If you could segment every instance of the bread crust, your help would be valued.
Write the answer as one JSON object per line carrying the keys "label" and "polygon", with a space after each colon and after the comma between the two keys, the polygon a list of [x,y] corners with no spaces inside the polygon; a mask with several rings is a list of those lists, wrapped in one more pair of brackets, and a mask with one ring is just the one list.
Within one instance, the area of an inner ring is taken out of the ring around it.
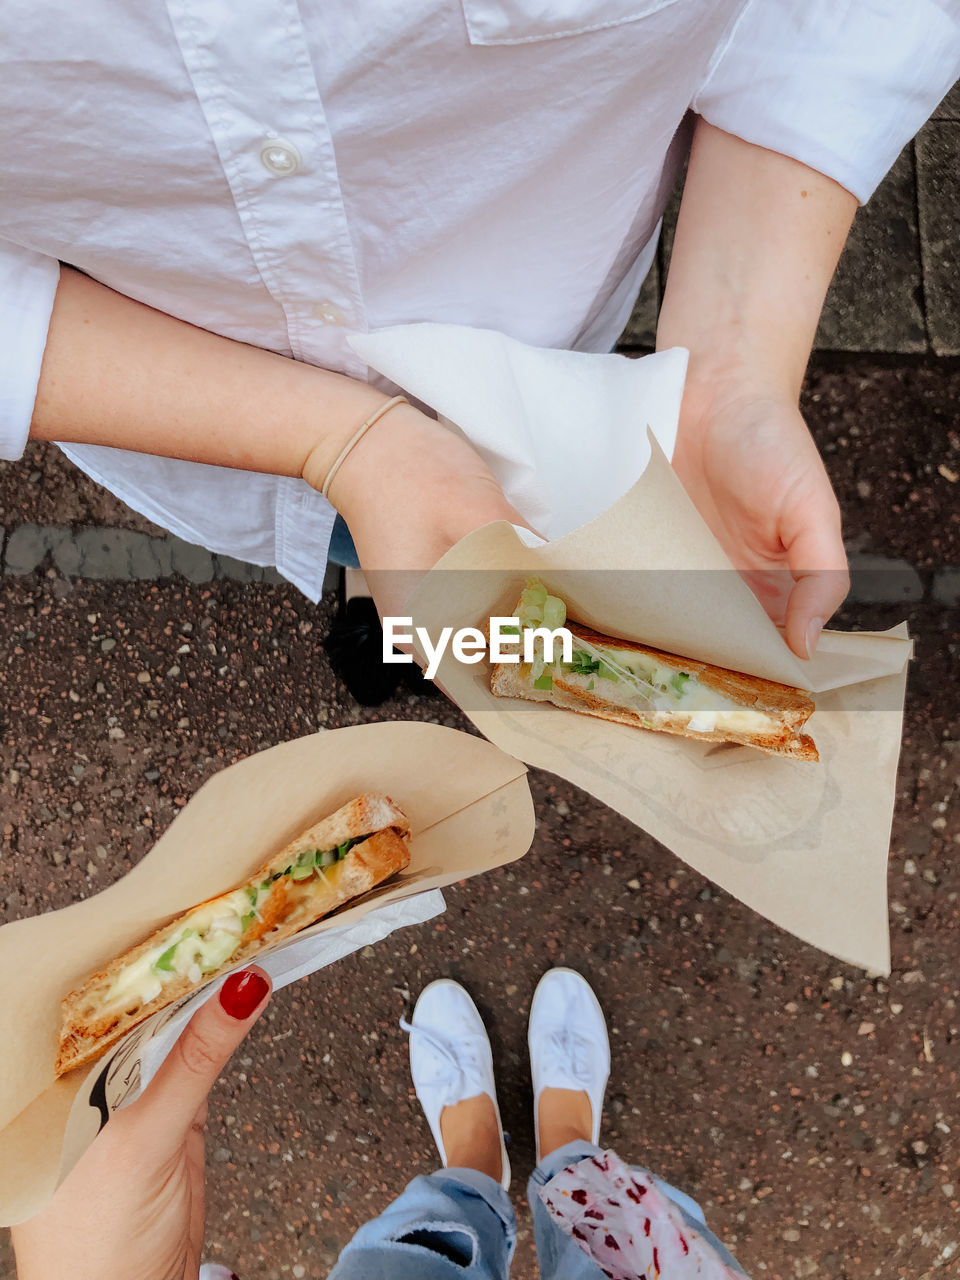
{"label": "bread crust", "polygon": [[[363,795],[309,829],[268,860],[249,880],[180,914],[91,976],[61,1000],[62,1020],[56,1070],[58,1076],[95,1059],[146,1018],[223,973],[252,961],[259,953],[298,932],[372,888],[409,864],[409,821],[403,812],[388,796]],[[246,935],[242,944],[217,970],[203,975],[199,983],[179,974],[164,983],[162,993],[146,1003],[127,1009],[106,1006],[106,995],[122,970],[175,935],[199,912],[206,911],[245,887],[254,886],[285,868],[307,849],[329,849],[360,837],[366,837],[320,875],[301,881],[278,880],[260,912],[260,920]]]}
{"label": "bread crust", "polygon": [[579,686],[564,674],[554,677],[552,690],[535,689],[530,664],[492,664],[490,686],[496,696],[548,702],[561,707],[630,726],[669,733],[704,742],[734,742],[780,756],[816,761],[820,759],[813,739],[800,731],[816,706],[808,693],[782,684],[677,656],[636,642],[610,637],[569,619],[565,624],[573,636],[595,646],[628,650],[692,675],[702,684],[746,709],[761,711],[776,721],[776,730],[766,734],[726,729],[702,732],[689,729],[686,718],[663,709],[646,713],[610,701],[597,692]]}
{"label": "bread crust", "polygon": [[582,624],[568,620],[565,624],[574,636],[582,638],[593,644],[628,650],[646,656],[693,675],[704,685],[748,707],[764,711],[782,711],[803,716],[802,724],[816,708],[812,697],[804,691],[791,686],[723,668],[697,660],[679,656],[634,642],[603,635]]}

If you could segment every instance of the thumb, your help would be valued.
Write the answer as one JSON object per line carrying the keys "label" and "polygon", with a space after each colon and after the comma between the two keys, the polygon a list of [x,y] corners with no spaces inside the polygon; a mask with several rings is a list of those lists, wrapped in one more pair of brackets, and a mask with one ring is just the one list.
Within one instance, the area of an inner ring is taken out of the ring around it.
{"label": "thumb", "polygon": [[268,975],[256,966],[229,975],[215,996],[206,1001],[195,1013],[142,1096],[128,1111],[139,1110],[139,1124],[149,1125],[165,1145],[179,1146],[205,1104],[207,1096],[230,1057],[265,1008],[271,987]]}
{"label": "thumb", "polygon": [[800,658],[813,657],[822,627],[844,600],[849,590],[850,582],[847,560],[838,519],[831,518],[833,513],[828,509],[822,514],[814,509],[807,514],[807,522],[786,546],[789,567],[794,581],[785,612],[785,628],[788,644]]}

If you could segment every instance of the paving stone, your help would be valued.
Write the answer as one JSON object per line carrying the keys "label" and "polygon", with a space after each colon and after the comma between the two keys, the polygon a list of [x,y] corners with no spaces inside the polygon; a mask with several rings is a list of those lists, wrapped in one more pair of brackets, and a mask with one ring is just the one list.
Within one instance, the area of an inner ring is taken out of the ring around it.
{"label": "paving stone", "polygon": [[61,541],[54,550],[54,562],[58,570],[66,576],[81,576],[82,552],[73,535],[71,534]]}
{"label": "paving stone", "polygon": [[948,607],[955,607],[960,606],[960,567],[947,567],[937,572],[933,580],[932,594],[938,602]]}
{"label": "paving stone", "polygon": [[16,1280],[13,1251],[7,1234],[0,1235],[0,1280]]}
{"label": "paving stone", "polygon": [[[9,532],[3,571],[21,576],[36,571],[51,551],[55,567],[66,576],[97,580],[128,581],[159,580],[178,572],[196,584],[219,579],[284,587],[288,582],[273,566],[261,567],[226,556],[213,555],[204,548],[187,543],[171,535],[156,537],[125,528],[95,527],[73,532],[66,527],[23,524]],[[337,569],[328,572],[329,582],[324,590],[336,588]],[[7,532],[0,527],[0,548]]]}
{"label": "paving stone", "polygon": [[79,570],[73,570],[83,577],[98,580],[131,579],[132,575],[130,569],[130,558],[124,529],[98,528],[81,531],[74,539],[80,560]]}
{"label": "paving stone", "polygon": [[148,536],[132,531],[124,531],[127,541],[131,577],[135,579],[145,579],[153,577],[168,577],[172,572],[173,539],[169,535],[162,538]]}
{"label": "paving stone", "polygon": [[659,274],[657,262],[655,260],[646,277],[639,293],[632,313],[617,345],[620,350],[632,350],[640,348],[651,348],[655,346],[657,321],[660,297]]}
{"label": "paving stone", "polygon": [[674,187],[664,213],[657,253],[654,263],[643,284],[629,322],[618,343],[618,349],[654,348],[659,307],[666,279],[685,175],[685,168]]}
{"label": "paving stone", "polygon": [[105,528],[93,528],[83,530],[60,543],[54,552],[54,564],[63,574],[93,580],[128,580],[153,579],[170,574],[170,556],[163,540],[125,529]]}
{"label": "paving stone", "polygon": [[933,113],[932,120],[960,120],[960,81],[958,81],[941,102]]}
{"label": "paving stone", "polygon": [[906,560],[867,553],[860,553],[849,556],[851,580],[850,601],[856,603],[902,603],[922,600],[924,594],[923,583],[918,573]]}
{"label": "paving stone", "polygon": [[939,355],[960,355],[960,216],[960,121],[936,121],[929,123],[917,140],[917,173],[923,280],[927,314],[927,324],[933,349]]}
{"label": "paving stone", "polygon": [[31,524],[23,524],[11,530],[6,546],[4,557],[4,573],[21,575],[33,572],[41,565],[47,554],[59,546],[62,541],[70,537],[69,529],[59,526],[42,526]]}
{"label": "paving stone", "polygon": [[262,582],[263,572],[262,567],[245,562],[226,555],[213,555],[214,577],[241,582]]}
{"label": "paving stone", "polygon": [[[917,221],[914,164],[912,146],[906,147],[868,204],[859,210],[828,294],[815,341],[816,349],[841,351],[919,353],[927,351],[927,339],[923,313],[919,230]],[[956,226],[956,215],[952,209],[948,215]]]}
{"label": "paving stone", "polygon": [[213,555],[205,548],[171,537],[170,541],[172,556],[172,569],[194,583],[208,582],[214,578]]}
{"label": "paving stone", "polygon": [[676,227],[682,197],[686,174],[686,166],[676,182],[665,209],[658,252],[659,262],[662,279],[665,283],[668,266],[673,247]]}

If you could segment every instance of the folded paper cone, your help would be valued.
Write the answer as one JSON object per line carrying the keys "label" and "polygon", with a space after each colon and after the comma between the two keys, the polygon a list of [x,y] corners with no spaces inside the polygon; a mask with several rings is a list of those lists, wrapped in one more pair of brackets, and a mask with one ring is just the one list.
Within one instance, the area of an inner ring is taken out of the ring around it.
{"label": "folded paper cone", "polygon": [[882,973],[889,970],[886,870],[910,643],[903,629],[881,634],[824,632],[812,663],[798,661],[731,564],[668,464],[676,433],[688,353],[678,348],[633,361],[617,356],[537,349],[499,334],[450,325],[399,326],[350,339],[362,359],[426,405],[475,445],[519,513],[551,543],[531,548],[504,522],[476,531],[447,553],[413,595],[407,612],[436,639],[442,626],[475,626],[512,610],[527,575],[541,577],[577,619],[600,632],[815,693],[817,708],[806,727],[820,751],[820,764],[763,756],[750,748],[698,743],[603,721],[552,706],[493,698],[488,668],[443,660],[437,679],[489,739],[519,758],[563,776],[614,807],[744,902],[805,940],[842,958]]}
{"label": "folded paper cone", "polygon": [[[395,798],[410,820],[410,863],[406,869],[354,904],[300,933],[265,956],[264,964],[294,952],[298,958],[291,976],[301,976],[345,953],[340,940],[354,930],[348,951],[365,944],[364,921],[374,941],[394,927],[424,918],[416,902],[401,910],[402,901],[519,858],[527,851],[534,833],[533,808],[523,766],[481,739],[442,726],[392,721],[315,734],[259,753],[216,775],[199,790],[146,857],[132,871],[98,895],[67,908],[0,927],[0,974],[30,973],[30,983],[10,980],[0,1012],[0,1040],[5,1046],[0,1082],[0,1224],[12,1225],[40,1209],[98,1131],[104,1117],[138,1090],[142,1060],[152,1039],[176,1017],[177,1006],[159,1011],[89,1069],[54,1078],[63,997],[91,974],[194,905],[243,883],[269,856],[353,797],[377,789]],[[377,909],[396,913],[383,928]],[[327,933],[338,941],[327,951]]]}
{"label": "folded paper cone", "polygon": [[876,972],[889,972],[886,871],[910,642],[902,628],[884,634],[825,632],[816,660],[805,664],[796,659],[710,534],[654,441],[650,463],[632,490],[599,518],[550,544],[529,548],[507,523],[495,523],[466,537],[425,577],[409,603],[414,622],[435,638],[443,627],[483,626],[491,616],[510,616],[527,577],[537,577],[566,602],[569,615],[602,632],[751,675],[814,691],[817,708],[805,727],[820,752],[820,764],[763,755],[747,747],[696,742],[597,719],[554,706],[493,697],[489,663],[467,666],[445,656],[436,679],[492,742],[531,765],[551,770],[611,805],[701,872],[769,919],[825,951]]}

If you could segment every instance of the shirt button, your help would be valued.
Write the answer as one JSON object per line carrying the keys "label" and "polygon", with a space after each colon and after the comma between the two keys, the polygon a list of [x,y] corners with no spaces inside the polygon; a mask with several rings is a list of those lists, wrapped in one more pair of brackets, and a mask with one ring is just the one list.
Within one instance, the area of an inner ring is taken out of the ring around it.
{"label": "shirt button", "polygon": [[298,172],[302,165],[302,160],[299,152],[293,143],[281,138],[267,139],[261,146],[260,159],[266,169],[275,176],[280,177],[290,176]]}
{"label": "shirt button", "polygon": [[312,309],[313,315],[325,324],[332,325],[342,325],[346,323],[346,319],[343,313],[329,301],[322,301],[315,304]]}

